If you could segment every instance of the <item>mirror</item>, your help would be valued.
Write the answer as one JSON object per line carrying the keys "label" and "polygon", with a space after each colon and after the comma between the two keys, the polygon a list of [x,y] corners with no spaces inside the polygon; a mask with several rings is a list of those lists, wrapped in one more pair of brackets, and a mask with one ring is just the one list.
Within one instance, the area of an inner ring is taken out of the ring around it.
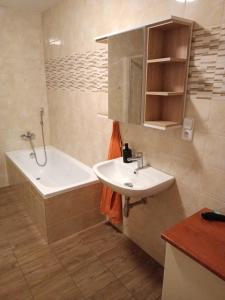
{"label": "mirror", "polygon": [[109,78],[108,99],[108,117],[111,119],[128,123],[141,124],[142,114],[143,93],[144,51],[145,28],[141,28],[115,35],[108,38],[108,74]]}

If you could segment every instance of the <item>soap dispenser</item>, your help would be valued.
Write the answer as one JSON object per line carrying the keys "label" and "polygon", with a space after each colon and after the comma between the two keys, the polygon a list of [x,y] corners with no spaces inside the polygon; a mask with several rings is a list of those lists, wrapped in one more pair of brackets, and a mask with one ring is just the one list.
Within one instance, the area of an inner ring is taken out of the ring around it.
{"label": "soap dispenser", "polygon": [[128,143],[125,143],[125,145],[123,149],[123,162],[125,163],[129,163],[132,161],[127,161],[129,160],[127,159],[132,157],[132,150],[128,147]]}

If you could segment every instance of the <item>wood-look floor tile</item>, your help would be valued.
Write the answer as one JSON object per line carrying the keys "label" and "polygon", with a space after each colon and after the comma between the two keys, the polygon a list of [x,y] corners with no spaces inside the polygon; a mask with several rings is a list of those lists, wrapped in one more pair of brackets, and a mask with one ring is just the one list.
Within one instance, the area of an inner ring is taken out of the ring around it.
{"label": "wood-look floor tile", "polygon": [[90,297],[96,293],[97,291],[102,289],[112,282],[115,281],[115,277],[106,267],[100,260],[96,260],[96,261],[90,263],[82,267],[75,272],[71,274],[72,277],[75,282],[85,297]]}
{"label": "wood-look floor tile", "polygon": [[18,265],[16,258],[13,253],[11,249],[10,248],[6,248],[1,250],[0,251],[0,271],[1,273],[9,271],[16,268]]}
{"label": "wood-look floor tile", "polygon": [[18,214],[16,215],[10,216],[10,218],[5,219],[3,225],[4,231],[9,238],[11,237],[9,236],[14,236],[17,231],[22,229],[29,228],[29,226],[33,225],[33,223],[29,216],[28,216],[24,214]]}
{"label": "wood-look floor tile", "polygon": [[69,273],[74,273],[84,265],[94,261],[98,258],[97,257],[94,252],[89,249],[90,248],[85,245],[84,245],[80,238],[77,236],[72,236],[61,241],[54,243],[51,247],[56,256],[64,267],[66,268]]}
{"label": "wood-look floor tile", "polygon": [[116,280],[108,285],[103,289],[97,292],[90,298],[87,300],[135,300],[135,299],[121,283],[120,281]]}
{"label": "wood-look floor tile", "polygon": [[7,249],[11,249],[10,243],[9,242],[6,236],[4,231],[1,232],[1,224],[0,227],[0,251],[7,250]]}
{"label": "wood-look floor tile", "polygon": [[34,250],[24,254],[17,257],[17,260],[20,266],[21,265],[31,262],[33,262],[32,261],[40,258],[51,254],[53,255],[53,252],[52,254],[51,250],[48,245],[46,245],[40,248],[34,249]]}
{"label": "wood-look floor tile", "polygon": [[0,299],[5,300],[28,300],[32,299],[32,297],[31,293],[21,272],[18,268],[15,268],[11,270],[0,274]]}
{"label": "wood-look floor tile", "polygon": [[84,300],[83,296],[70,277],[64,272],[61,272],[57,274],[57,275],[50,279],[42,281],[41,283],[35,286],[31,289],[34,299],[41,300]]}
{"label": "wood-look floor tile", "polygon": [[132,295],[138,300],[154,300],[158,299],[161,295],[162,288],[163,272],[163,268],[156,262],[146,264],[142,264],[137,268],[126,274],[120,278],[121,282],[125,285]]}
{"label": "wood-look floor tile", "polygon": [[38,230],[35,225],[31,225],[31,226],[16,231],[10,235],[9,236],[9,241],[17,258],[24,255],[36,250],[38,250],[44,248],[47,244],[47,243],[41,236]]}
{"label": "wood-look floor tile", "polygon": [[5,191],[2,195],[0,191],[0,299],[7,300],[25,300],[29,299],[52,300],[81,300],[85,299],[94,300],[134,300],[161,300],[163,269],[143,251],[122,234],[116,231],[110,226],[102,224],[89,229],[75,236],[70,237],[49,246],[42,237],[23,207],[9,191]]}
{"label": "wood-look floor tile", "polygon": [[11,203],[17,202],[18,200],[15,195],[15,194],[11,189],[7,189],[5,190],[1,189],[0,194],[0,206],[3,205]]}
{"label": "wood-look floor tile", "polygon": [[7,204],[1,206],[0,213],[0,217],[1,219],[8,218],[11,216],[16,215],[21,211],[14,203],[10,204],[7,203]]}
{"label": "wood-look floor tile", "polygon": [[112,271],[117,278],[121,278],[120,277],[136,268],[142,263],[144,262],[143,259],[136,255],[135,252],[132,252],[131,249],[127,250],[119,245],[118,246],[109,250],[101,255],[100,256],[101,261]]}
{"label": "wood-look floor tile", "polygon": [[122,276],[143,264],[147,264],[150,263],[154,265],[155,261],[146,253],[139,247],[134,243],[127,238],[123,238],[117,246],[105,252],[99,256],[99,257],[104,264],[112,271],[117,278],[123,277]]}
{"label": "wood-look floor tile", "polygon": [[111,249],[117,245],[121,240],[125,238],[123,234],[115,230],[110,226],[105,224],[101,224],[101,225],[91,228],[88,230],[81,233],[80,236],[86,245],[92,249],[97,255],[99,255],[108,250]]}
{"label": "wood-look floor tile", "polygon": [[21,268],[27,281],[29,286],[32,287],[37,285],[43,281],[45,281],[52,278],[62,271],[62,267],[61,266],[54,256],[49,252],[48,253],[44,253],[37,258],[28,262],[21,264],[20,265]]}

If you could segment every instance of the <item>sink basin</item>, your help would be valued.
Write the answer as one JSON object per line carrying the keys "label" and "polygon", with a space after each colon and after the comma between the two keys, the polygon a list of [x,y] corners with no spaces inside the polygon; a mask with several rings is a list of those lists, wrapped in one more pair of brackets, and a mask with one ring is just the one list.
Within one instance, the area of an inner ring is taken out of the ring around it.
{"label": "sink basin", "polygon": [[163,191],[167,189],[172,185],[174,181],[174,177],[151,167],[147,167],[140,170],[135,175],[134,171],[137,167],[137,162],[128,163],[123,163],[122,157],[115,159],[101,162],[95,165],[94,165],[93,169],[98,178],[106,185],[110,187],[115,191],[123,195],[131,197],[140,198],[148,197],[154,195]]}

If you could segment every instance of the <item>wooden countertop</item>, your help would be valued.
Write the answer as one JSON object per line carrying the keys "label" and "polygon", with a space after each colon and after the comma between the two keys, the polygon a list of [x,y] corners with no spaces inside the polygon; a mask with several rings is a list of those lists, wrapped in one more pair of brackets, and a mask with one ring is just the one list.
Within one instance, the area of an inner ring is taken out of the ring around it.
{"label": "wooden countertop", "polygon": [[207,211],[211,211],[205,207],[197,213],[185,219],[171,228],[167,230],[162,234],[162,238],[180,250],[218,276],[225,281],[225,222],[207,221],[201,218],[201,213]]}

